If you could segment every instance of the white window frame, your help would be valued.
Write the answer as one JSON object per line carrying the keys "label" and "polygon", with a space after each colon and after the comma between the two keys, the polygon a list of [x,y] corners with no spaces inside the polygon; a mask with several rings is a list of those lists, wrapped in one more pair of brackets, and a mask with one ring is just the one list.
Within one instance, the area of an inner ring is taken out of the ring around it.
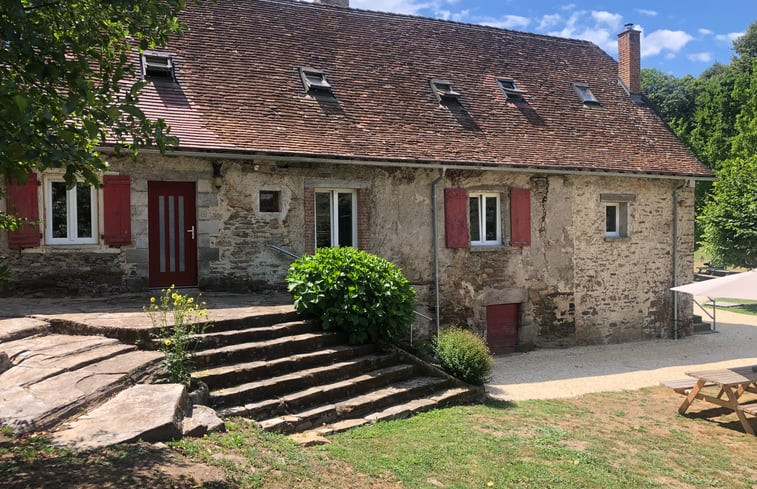
{"label": "white window frame", "polygon": [[57,238],[53,237],[53,223],[52,214],[53,210],[52,195],[52,187],[53,183],[66,183],[62,177],[48,176],[44,180],[44,199],[45,205],[44,212],[45,234],[45,243],[49,245],[66,245],[97,244],[99,237],[99,228],[98,211],[99,201],[98,190],[92,186],[88,187],[90,194],[90,216],[92,232],[92,236],[85,238],[78,238],[78,224],[76,204],[77,190],[76,186],[66,191],[66,215],[68,236],[64,238]]}
{"label": "white window frame", "polygon": [[[501,193],[489,192],[472,192],[468,194],[468,202],[470,206],[470,199],[478,198],[479,212],[478,221],[481,240],[473,240],[471,236],[470,246],[498,246],[502,244],[501,200]],[[485,199],[493,196],[496,200],[496,240],[486,240],[486,223]],[[468,215],[470,220],[470,208],[468,208]],[[469,221],[469,231],[471,223]]]}
{"label": "white window frame", "polygon": [[[605,234],[605,238],[612,239],[619,239],[628,237],[628,202],[605,202],[603,208],[604,212]],[[608,209],[614,209],[615,219],[615,230],[607,230],[608,220],[607,222],[608,210]]]}
{"label": "white window frame", "polygon": [[348,188],[314,188],[313,207],[314,246],[317,250],[318,246],[317,224],[318,222],[317,195],[325,193],[330,195],[330,218],[331,232],[330,247],[339,246],[338,241],[339,234],[338,209],[338,194],[343,193],[348,193],[352,195],[352,226],[351,247],[357,248],[358,244],[358,231],[357,233],[358,219],[357,190]]}

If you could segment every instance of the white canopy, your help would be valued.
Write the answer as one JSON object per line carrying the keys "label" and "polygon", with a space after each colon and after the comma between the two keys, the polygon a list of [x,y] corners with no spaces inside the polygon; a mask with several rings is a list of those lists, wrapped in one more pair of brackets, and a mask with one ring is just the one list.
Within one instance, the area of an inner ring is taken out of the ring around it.
{"label": "white canopy", "polygon": [[750,271],[726,276],[718,278],[671,288],[671,290],[690,294],[697,296],[743,299],[757,300],[757,268]]}

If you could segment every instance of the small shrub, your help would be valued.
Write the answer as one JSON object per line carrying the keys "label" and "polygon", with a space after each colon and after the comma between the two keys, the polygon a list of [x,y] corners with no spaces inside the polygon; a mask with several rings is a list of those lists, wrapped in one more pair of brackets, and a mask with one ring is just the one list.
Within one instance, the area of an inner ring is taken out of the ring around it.
{"label": "small shrub", "polygon": [[479,385],[483,384],[491,371],[493,364],[492,356],[486,344],[481,338],[469,331],[456,327],[452,327],[441,332],[437,340],[435,351],[444,370],[456,377],[471,384]]}
{"label": "small shrub", "polygon": [[165,376],[162,380],[168,383],[178,383],[190,386],[194,352],[196,345],[195,335],[201,334],[206,326],[207,309],[204,302],[198,302],[192,297],[175,292],[173,284],[170,288],[161,290],[162,294],[159,298],[151,297],[149,306],[143,308],[149,315],[156,330],[154,334],[160,341],[160,347],[165,356],[162,364]]}
{"label": "small shrub", "polygon": [[287,276],[288,290],[293,296],[295,309],[304,316],[320,319],[323,329],[344,331],[348,336],[349,341],[354,344],[396,339],[406,334],[408,326],[413,320],[413,312],[415,305],[415,291],[397,266],[379,257],[350,247],[320,249],[313,255],[305,255],[291,264]]}

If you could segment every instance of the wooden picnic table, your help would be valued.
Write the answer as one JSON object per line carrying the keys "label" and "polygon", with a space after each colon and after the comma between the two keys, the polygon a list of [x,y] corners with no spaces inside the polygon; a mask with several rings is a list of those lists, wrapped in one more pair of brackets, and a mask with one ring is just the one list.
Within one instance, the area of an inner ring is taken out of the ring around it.
{"label": "wooden picnic table", "polygon": [[[750,434],[755,435],[754,431],[745,415],[745,411],[753,414],[757,413],[754,408],[756,404],[740,404],[739,400],[745,392],[757,393],[757,371],[751,366],[733,368],[687,372],[685,374],[698,380],[695,384],[685,392],[686,397],[678,409],[679,413],[684,414],[694,400],[698,399],[735,411],[745,431]],[[719,389],[718,395],[713,396],[701,390],[705,387],[714,386]]]}

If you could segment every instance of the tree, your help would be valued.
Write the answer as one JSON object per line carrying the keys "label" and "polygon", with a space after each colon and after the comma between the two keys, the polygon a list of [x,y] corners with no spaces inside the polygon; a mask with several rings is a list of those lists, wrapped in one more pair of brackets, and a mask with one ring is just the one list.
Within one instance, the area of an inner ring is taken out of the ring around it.
{"label": "tree", "polygon": [[721,163],[721,168],[716,173],[718,178],[698,220],[703,227],[704,249],[718,264],[757,268],[757,154],[748,158],[727,160]]}
{"label": "tree", "polygon": [[[134,61],[137,50],[165,44],[170,36],[180,35],[184,28],[177,16],[186,6],[185,0],[3,0],[0,4],[0,159],[0,177],[24,181],[28,173],[53,168],[65,169],[65,181],[72,187],[78,177],[96,186],[99,172],[107,168],[107,162],[95,149],[107,139],[118,152],[125,150],[134,155],[140,146],[153,145],[163,151],[177,140],[169,135],[169,129],[163,120],[150,121],[138,107],[139,94],[145,83],[137,75]],[[0,214],[0,229],[13,227],[14,220]]]}
{"label": "tree", "polygon": [[641,82],[643,91],[647,97],[654,103],[663,119],[669,124],[679,138],[686,141],[691,131],[691,125],[695,108],[695,80],[690,74],[678,79],[672,75],[654,69],[644,68],[641,73]]}

